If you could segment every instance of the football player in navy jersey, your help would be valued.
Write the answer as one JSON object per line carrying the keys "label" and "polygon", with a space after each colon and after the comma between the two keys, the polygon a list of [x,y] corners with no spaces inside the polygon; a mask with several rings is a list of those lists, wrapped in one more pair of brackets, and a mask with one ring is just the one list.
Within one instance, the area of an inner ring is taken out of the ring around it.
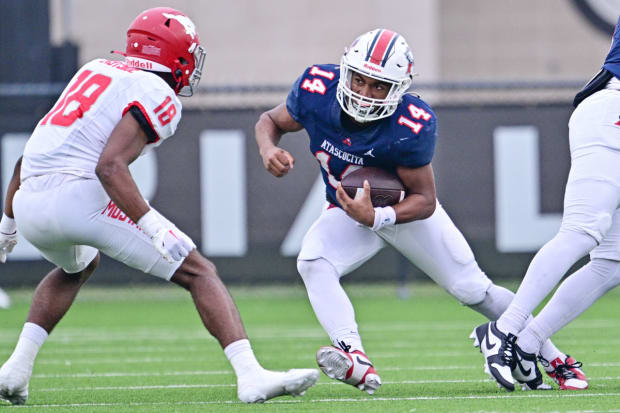
{"label": "football player in navy jersey", "polygon": [[[575,109],[569,120],[569,139],[571,155],[571,166],[565,190],[563,218],[559,233],[541,248],[532,261],[514,299],[506,311],[496,322],[477,327],[472,334],[482,339],[490,338],[502,343],[499,350],[502,361],[494,376],[499,383],[510,379],[511,369],[505,365],[518,362],[526,366],[530,364],[542,342],[580,315],[608,291],[620,285],[620,17],[615,29],[611,47],[601,70],[576,96],[573,103]],[[576,390],[586,389],[588,384],[578,362],[572,357],[547,360],[549,364],[557,367],[555,379],[563,389]],[[532,321],[527,317],[559,283],[565,274],[576,262],[589,253],[590,261],[563,281],[549,302]],[[495,356],[483,351],[486,358]]]}
{"label": "football player in navy jersey", "polygon": [[[358,330],[352,305],[340,283],[340,278],[363,264],[387,244],[394,247],[459,301],[493,320],[507,308],[514,295],[511,291],[496,285],[481,271],[468,244],[436,199],[434,177],[431,164],[437,133],[437,119],[431,107],[418,96],[406,93],[412,83],[413,69],[412,53],[403,37],[391,30],[377,29],[359,36],[346,50],[339,65],[315,65],[308,68],[293,85],[286,102],[262,114],[255,127],[257,144],[266,169],[276,177],[285,176],[294,166],[294,156],[277,146],[283,133],[306,129],[310,139],[310,149],[319,164],[326,187],[327,206],[305,236],[297,262],[298,270],[306,286],[310,302],[319,321],[334,345],[322,347],[317,351],[317,362],[325,374],[372,394],[381,384],[380,377],[365,353]],[[365,165],[379,167],[396,173],[407,188],[408,195],[394,207],[373,208],[367,181],[361,198],[351,199],[340,186],[341,178]],[[548,389],[537,367],[517,378],[526,389]],[[549,340],[539,351],[547,359],[565,356]]]}

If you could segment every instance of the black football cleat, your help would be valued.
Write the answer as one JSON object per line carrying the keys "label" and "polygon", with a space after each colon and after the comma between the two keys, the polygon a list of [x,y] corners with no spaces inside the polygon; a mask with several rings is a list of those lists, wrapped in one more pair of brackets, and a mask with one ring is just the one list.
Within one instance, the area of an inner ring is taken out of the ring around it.
{"label": "black football cleat", "polygon": [[515,356],[514,361],[514,365],[512,369],[512,376],[521,386],[523,390],[552,390],[551,386],[543,382],[543,376],[537,364],[537,356],[531,353],[527,353],[520,348],[516,342],[515,342],[513,347]]}
{"label": "black football cleat", "polygon": [[481,352],[485,358],[485,371],[502,387],[509,391],[514,391],[514,379],[512,373],[513,368],[515,364],[514,351],[514,345],[516,340],[516,336],[502,333],[496,326],[496,321],[486,323],[475,328],[470,336],[474,341],[474,346],[479,347]]}

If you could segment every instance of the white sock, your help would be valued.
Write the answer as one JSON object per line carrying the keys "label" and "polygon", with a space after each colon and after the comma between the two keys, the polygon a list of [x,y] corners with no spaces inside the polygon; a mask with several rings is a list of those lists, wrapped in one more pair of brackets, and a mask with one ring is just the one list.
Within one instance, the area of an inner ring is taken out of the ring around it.
{"label": "white sock", "polygon": [[334,346],[339,348],[347,352],[352,352],[358,350],[365,354],[364,349],[362,345],[361,338],[357,330],[353,330],[349,328],[345,328],[344,330],[333,332],[330,337]]}
{"label": "white sock", "polygon": [[517,343],[522,350],[528,353],[537,354],[542,357],[541,363],[547,372],[551,372],[556,369],[549,363],[559,357],[562,361],[566,359],[566,355],[557,348],[551,341],[546,334],[539,332],[541,331],[538,327],[538,321],[535,317],[519,334],[517,341]]}
{"label": "white sock", "polygon": [[359,350],[363,352],[353,307],[346,293],[340,283],[340,277],[335,267],[323,258],[309,261],[303,260],[298,260],[297,267],[306,287],[309,300],[319,321],[335,346],[341,348],[340,342],[344,341],[345,346],[350,346],[349,351]]}
{"label": "white sock", "polygon": [[36,357],[41,347],[49,335],[46,330],[36,324],[30,322],[26,322],[23,328],[15,348],[7,363],[10,361],[15,361],[21,364],[25,364],[32,368]]}
{"label": "white sock", "polygon": [[543,345],[547,338],[540,335],[530,328],[530,326],[536,326],[536,319],[532,320],[534,321],[529,322],[526,328],[520,332],[517,341],[517,343],[522,350],[528,353],[538,354]]}
{"label": "white sock", "polygon": [[561,230],[556,236],[541,248],[532,261],[522,282],[513,300],[504,314],[498,319],[497,326],[501,331],[517,335],[525,327],[528,317],[533,311],[554,288],[571,266],[596,246],[596,241],[591,237],[583,233],[565,230]]}
{"label": "white sock", "polygon": [[[547,338],[543,343],[538,353],[542,358],[548,362],[555,360],[556,358],[560,358],[561,360],[565,360],[566,354],[561,351],[555,346],[551,340]],[[542,364],[546,371],[552,371],[555,369],[548,363],[545,364],[544,361]]]}
{"label": "white sock", "polygon": [[226,356],[230,362],[238,378],[250,373],[253,373],[264,370],[257,360],[254,354],[248,339],[241,339],[228,345],[224,350]]}

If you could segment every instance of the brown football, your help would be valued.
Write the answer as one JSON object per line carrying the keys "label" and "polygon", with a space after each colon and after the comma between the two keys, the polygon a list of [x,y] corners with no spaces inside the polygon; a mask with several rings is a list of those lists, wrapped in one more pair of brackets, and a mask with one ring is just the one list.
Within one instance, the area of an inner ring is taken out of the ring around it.
{"label": "brown football", "polygon": [[343,188],[350,197],[354,198],[358,190],[362,191],[364,180],[368,180],[371,188],[371,202],[374,207],[382,207],[394,205],[404,199],[406,192],[404,185],[396,175],[386,170],[374,167],[363,167],[345,176],[341,182]]}

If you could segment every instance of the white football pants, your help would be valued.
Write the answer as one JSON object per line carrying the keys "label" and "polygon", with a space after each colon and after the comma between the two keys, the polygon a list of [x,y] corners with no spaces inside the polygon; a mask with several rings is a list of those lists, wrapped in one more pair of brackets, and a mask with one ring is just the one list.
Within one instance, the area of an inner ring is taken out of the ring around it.
{"label": "white football pants", "polygon": [[[125,263],[131,267],[164,279],[169,280],[182,262],[168,263],[155,248],[148,237],[112,202],[98,180],[84,179],[59,174],[55,176],[34,177],[26,180],[15,194],[13,205],[16,223],[21,234],[38,249],[45,258],[68,273],[76,273],[81,271],[95,258],[98,250],[116,260]],[[36,180],[46,180],[46,182],[36,182]]]}
{"label": "white football pants", "polygon": [[610,90],[602,90],[584,100],[574,111],[569,122],[569,137],[571,153],[571,167],[565,192],[564,211],[562,229],[585,233],[593,237],[599,245],[591,251],[591,257],[620,261],[620,91]]}
{"label": "white football pants", "polygon": [[394,247],[434,281],[465,305],[477,304],[484,300],[486,292],[492,283],[479,267],[470,248],[465,239],[448,216],[442,206],[438,203],[434,214],[426,219],[385,227],[376,232],[358,223],[347,215],[341,208],[326,206],[321,215],[308,231],[304,238],[298,260],[312,260],[323,258],[333,266],[341,277],[362,265],[387,244]]}

